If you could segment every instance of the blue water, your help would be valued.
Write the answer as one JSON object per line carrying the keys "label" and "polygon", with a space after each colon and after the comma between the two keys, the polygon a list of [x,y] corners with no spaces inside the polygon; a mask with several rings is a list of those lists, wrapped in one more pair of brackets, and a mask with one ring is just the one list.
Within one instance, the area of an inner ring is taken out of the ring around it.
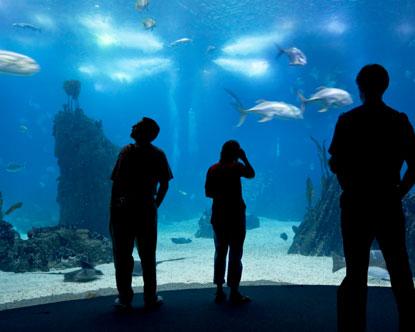
{"label": "blue water", "polygon": [[[199,216],[210,203],[204,196],[204,179],[207,168],[218,159],[221,143],[231,138],[239,140],[256,170],[257,178],[244,182],[248,210],[258,215],[285,220],[301,220],[305,209],[305,181],[308,176],[312,177],[317,191],[321,174],[315,146],[309,136],[329,143],[338,114],[360,103],[354,80],[358,71],[365,63],[381,63],[389,70],[392,83],[384,98],[391,106],[408,113],[410,120],[414,121],[415,87],[415,2],[411,1],[246,0],[152,0],[147,10],[135,11],[133,0],[97,1],[0,0],[0,49],[29,55],[39,63],[42,71],[30,77],[0,75],[0,187],[7,205],[22,200],[25,206],[9,218],[20,228],[58,223],[59,211],[56,201],[56,179],[60,173],[54,156],[53,119],[67,98],[61,86],[66,79],[79,79],[83,85],[79,103],[88,116],[102,120],[105,133],[119,147],[130,142],[129,135],[131,125],[143,116],[153,117],[160,123],[161,132],[155,144],[165,150],[175,175],[166,201],[160,212],[161,221],[178,220]],[[303,120],[276,120],[257,124],[258,116],[250,115],[242,127],[236,128],[239,115],[230,105],[231,99],[223,89],[232,89],[247,107],[252,107],[257,99],[277,100],[299,105],[296,91],[301,90],[309,97],[320,86],[330,86],[348,90],[354,99],[353,105],[319,114],[317,106],[308,105]],[[307,55],[308,64],[302,67],[289,66],[287,57],[277,58],[276,42],[283,47],[298,47]],[[19,29],[11,25],[17,22],[26,22],[40,27],[42,32]],[[16,173],[4,171],[9,162],[25,163],[25,169]],[[156,18],[157,24],[153,31],[145,31],[141,21],[147,17]],[[191,43],[168,47],[171,42],[184,37],[192,39]],[[20,125],[28,126],[26,134],[19,131]],[[207,52],[209,45],[215,46],[214,50]]]}

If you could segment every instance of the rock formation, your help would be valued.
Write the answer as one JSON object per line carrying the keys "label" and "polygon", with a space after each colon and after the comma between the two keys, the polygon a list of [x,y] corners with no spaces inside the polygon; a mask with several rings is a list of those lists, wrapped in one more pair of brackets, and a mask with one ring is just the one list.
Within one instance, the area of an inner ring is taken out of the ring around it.
{"label": "rock formation", "polygon": [[333,252],[342,255],[342,243],[340,229],[340,213],[339,204],[340,188],[336,178],[331,176],[326,179],[326,184],[327,188],[322,192],[318,202],[307,210],[303,221],[295,231],[293,242],[288,252],[290,254],[298,254],[316,256],[329,256]]}
{"label": "rock formation", "polygon": [[64,105],[64,109],[56,114],[54,121],[53,135],[55,139],[55,154],[60,170],[60,175],[58,179],[58,188],[57,199],[60,209],[60,217],[59,224],[63,226],[74,226],[91,230],[107,235],[108,231],[109,205],[111,186],[110,175],[120,149],[112,144],[104,135],[101,122],[90,118],[79,108],[72,110],[69,105]]}
{"label": "rock formation", "polygon": [[13,230],[12,225],[5,221],[0,221],[0,270],[4,271],[17,272],[48,271],[51,269],[61,269],[79,266],[80,261],[85,261],[97,264],[108,263],[112,261],[112,250],[111,241],[100,234],[86,229],[82,229],[59,227],[49,227],[34,229],[29,232],[27,240],[22,240],[17,232]]}
{"label": "rock formation", "polygon": [[[339,201],[341,190],[339,185],[335,176],[329,173],[327,165],[326,151],[323,144],[321,145],[314,140],[317,146],[319,153],[319,157],[322,169],[322,187],[319,199],[313,207],[312,202],[312,192],[313,188],[311,180],[307,179],[306,184],[306,195],[309,206],[302,222],[299,227],[293,228],[295,235],[291,246],[288,252],[290,254],[298,254],[314,256],[330,256],[334,253],[338,255],[343,255],[342,240],[340,229],[340,212]],[[404,200],[403,204],[406,220],[407,247],[412,270],[415,276],[415,195],[408,195]]]}
{"label": "rock formation", "polygon": [[407,196],[403,203],[405,213],[406,221],[406,242],[410,263],[413,274],[415,277],[415,194]]}

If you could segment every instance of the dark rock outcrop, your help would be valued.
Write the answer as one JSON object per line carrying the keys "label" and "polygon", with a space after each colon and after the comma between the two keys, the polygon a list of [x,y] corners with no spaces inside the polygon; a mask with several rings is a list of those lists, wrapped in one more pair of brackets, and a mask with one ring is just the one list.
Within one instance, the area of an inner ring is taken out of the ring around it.
{"label": "dark rock outcrop", "polygon": [[341,189],[336,177],[330,171],[328,165],[328,156],[325,142],[319,143],[314,137],[310,137],[317,149],[317,153],[320,164],[321,174],[321,192],[316,204],[313,205],[314,191],[314,185],[309,177],[306,181],[306,191],[305,191],[308,207],[303,221],[298,228],[292,228],[295,233],[292,244],[288,252],[290,254],[297,254],[317,256],[329,256],[333,254],[343,255],[342,242],[340,228],[340,212],[339,201]]}
{"label": "dark rock outcrop", "polygon": [[406,197],[403,203],[405,213],[406,221],[406,244],[408,252],[409,258],[410,263],[413,275],[415,276],[415,194]]}
{"label": "dark rock outcrop", "polygon": [[110,175],[120,149],[112,144],[104,135],[101,122],[89,118],[79,107],[73,111],[65,105],[64,110],[57,113],[54,120],[53,134],[55,138],[55,154],[60,170],[60,175],[58,179],[58,188],[57,199],[60,209],[60,217],[59,224],[63,226],[74,226],[87,229],[108,235],[109,204],[111,188]]}
{"label": "dark rock outcrop", "polygon": [[[316,205],[308,210],[303,221],[295,231],[293,242],[288,252],[290,254],[299,254],[313,256],[330,256],[334,253],[343,256],[342,239],[340,229],[340,217],[339,198],[341,190],[335,176],[328,178],[327,188],[322,194]],[[415,276],[415,195],[408,195],[403,202],[404,211],[406,219],[406,236],[408,253],[412,270]]]}
{"label": "dark rock outcrop", "polygon": [[309,207],[303,221],[295,231],[293,242],[288,252],[290,254],[298,254],[314,256],[330,256],[333,252],[341,255],[343,254],[340,227],[340,210],[339,205],[340,187],[334,175],[327,178],[326,189],[322,192],[317,204],[313,207]]}
{"label": "dark rock outcrop", "polygon": [[[211,222],[210,223],[211,217],[211,211],[212,210],[209,209],[205,210],[198,222],[199,227],[195,235],[196,238],[213,238],[213,232]],[[256,216],[251,214],[246,216],[246,229],[248,230],[258,228],[260,227],[260,219]]]}
{"label": "dark rock outcrop", "polygon": [[79,266],[79,261],[87,261],[96,264],[108,263],[112,261],[112,250],[111,241],[100,234],[86,229],[82,229],[59,227],[50,227],[34,229],[28,233],[29,240],[22,240],[17,232],[13,230],[12,225],[4,221],[0,221],[0,270],[4,271],[19,272],[44,271],[49,271],[49,269],[61,269]]}

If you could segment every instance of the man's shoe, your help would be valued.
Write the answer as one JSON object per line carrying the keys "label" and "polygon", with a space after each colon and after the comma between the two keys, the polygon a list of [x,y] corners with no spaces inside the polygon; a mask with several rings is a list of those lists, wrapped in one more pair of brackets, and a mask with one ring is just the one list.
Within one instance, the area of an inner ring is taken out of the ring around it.
{"label": "man's shoe", "polygon": [[157,295],[154,299],[154,300],[149,301],[145,301],[144,303],[144,307],[149,310],[156,309],[163,305],[163,298],[161,296]]}
{"label": "man's shoe", "polygon": [[251,302],[251,299],[247,296],[240,294],[242,293],[236,292],[231,294],[229,299],[232,304],[243,304]]}
{"label": "man's shoe", "polygon": [[117,310],[127,312],[132,310],[132,308],[131,303],[122,302],[119,297],[117,297],[114,302],[114,308]]}
{"label": "man's shoe", "polygon": [[227,297],[225,292],[222,290],[217,290],[216,293],[215,298],[215,302],[216,304],[220,304],[226,301],[226,297]]}

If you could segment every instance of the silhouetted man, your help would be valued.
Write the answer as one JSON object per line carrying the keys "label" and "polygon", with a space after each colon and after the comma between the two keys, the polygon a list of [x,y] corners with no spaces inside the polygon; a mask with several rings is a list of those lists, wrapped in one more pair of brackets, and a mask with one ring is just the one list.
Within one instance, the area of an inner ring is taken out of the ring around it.
{"label": "silhouetted man", "polygon": [[132,127],[131,137],[135,140],[135,144],[130,144],[124,147],[120,153],[112,174],[113,183],[111,201],[110,229],[113,245],[114,262],[116,273],[116,282],[119,295],[115,303],[116,308],[126,309],[130,308],[133,297],[132,280],[132,275],[134,264],[132,253],[136,242],[142,266],[144,289],[144,303],[147,308],[153,308],[162,304],[162,298],[156,294],[156,254],[157,232],[157,209],[161,204],[168,189],[168,182],[173,176],[164,152],[150,143],[158,136],[160,128],[154,120],[145,117]]}
{"label": "silhouetted man", "polygon": [[[414,287],[405,242],[405,223],[401,200],[408,192],[415,182],[415,136],[413,128],[405,114],[396,111],[384,104],[382,97],[389,84],[389,77],[387,72],[382,66],[374,64],[363,67],[356,79],[363,105],[343,114],[339,117],[329,151],[332,156],[330,160],[331,170],[336,174],[343,192],[340,199],[341,213],[341,226],[346,264],[346,276],[338,290],[338,331],[350,331],[357,332],[365,330],[366,323],[367,275],[371,244],[375,238],[384,256],[390,276],[391,284],[397,303],[400,319],[400,331],[415,331],[412,318],[415,314]],[[405,161],[408,167],[401,181],[400,172]]]}
{"label": "silhouetted man", "polygon": [[211,221],[214,233],[215,254],[214,265],[214,283],[217,287],[215,302],[220,303],[226,300],[226,295],[223,288],[226,266],[226,258],[229,249],[228,273],[227,276],[227,283],[231,290],[230,297],[230,301],[234,303],[243,303],[251,301],[248,297],[243,295],[239,292],[239,287],[242,271],[242,265],[241,261],[243,252],[243,247],[246,231],[246,220],[245,211],[246,207],[242,195],[241,177],[250,178],[254,177],[255,173],[244,152],[237,141],[229,140],[223,146],[221,152],[220,161],[209,168],[206,179],[205,188],[205,192],[207,197],[213,198]]}

